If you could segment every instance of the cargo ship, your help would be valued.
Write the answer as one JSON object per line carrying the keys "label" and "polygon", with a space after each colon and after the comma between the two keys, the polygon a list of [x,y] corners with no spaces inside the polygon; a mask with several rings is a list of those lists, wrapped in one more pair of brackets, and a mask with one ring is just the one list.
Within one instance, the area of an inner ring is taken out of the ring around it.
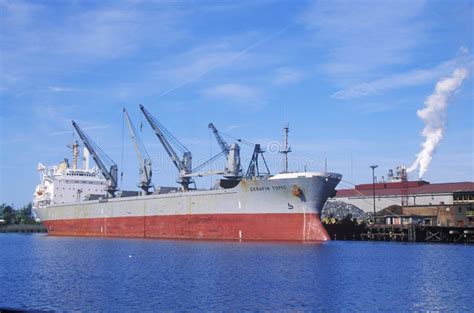
{"label": "cargo ship", "polygon": [[[179,239],[264,240],[277,241],[325,241],[330,239],[320,220],[321,211],[326,200],[336,194],[335,188],[343,176],[337,173],[301,172],[289,172],[287,167],[288,147],[288,127],[285,128],[285,143],[282,152],[285,157],[285,168],[280,174],[270,175],[260,144],[256,144],[247,171],[243,173],[240,162],[240,149],[237,142],[229,146],[213,124],[209,124],[222,150],[219,154],[193,169],[191,152],[186,148],[141,105],[141,110],[179,173],[177,187],[154,187],[152,183],[151,161],[125,109],[124,114],[138,158],[141,191],[120,191],[117,187],[117,166],[73,120],[73,126],[84,144],[82,168],[78,168],[79,145],[77,141],[72,145],[73,155],[72,167],[66,159],[57,166],[49,167],[40,164],[38,168],[41,180],[34,193],[34,211],[46,227],[50,235],[72,236],[160,238]],[[222,175],[214,187],[207,190],[195,188],[194,178],[206,175]],[[223,171],[205,172],[198,171],[221,155],[228,159]],[[89,155],[94,159],[96,166],[89,169]],[[176,147],[181,148],[182,157],[177,156]]]}

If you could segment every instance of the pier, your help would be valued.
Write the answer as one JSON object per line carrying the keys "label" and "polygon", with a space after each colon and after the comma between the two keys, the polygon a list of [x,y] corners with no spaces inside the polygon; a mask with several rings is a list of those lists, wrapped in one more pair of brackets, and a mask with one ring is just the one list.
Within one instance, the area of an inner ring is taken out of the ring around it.
{"label": "pier", "polygon": [[355,224],[326,224],[324,225],[332,240],[377,241],[419,242],[455,243],[474,243],[474,227],[445,226],[434,226],[416,225],[412,224],[408,225],[367,224]]}
{"label": "pier", "polygon": [[361,240],[384,241],[402,241],[425,242],[468,243],[474,243],[474,229],[466,227],[432,226],[410,225],[368,225],[365,232],[361,234]]}

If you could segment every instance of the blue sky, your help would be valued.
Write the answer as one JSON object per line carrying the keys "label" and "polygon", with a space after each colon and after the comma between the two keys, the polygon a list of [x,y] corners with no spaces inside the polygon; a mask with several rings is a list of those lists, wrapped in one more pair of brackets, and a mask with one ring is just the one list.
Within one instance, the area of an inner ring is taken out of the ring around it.
{"label": "blue sky", "polygon": [[[420,149],[423,124],[416,114],[439,81],[461,65],[472,73],[452,98],[447,112],[445,135],[424,178],[430,182],[474,181],[473,105],[474,101],[472,70],[474,8],[472,1],[141,1],[1,1],[1,5],[0,41],[0,201],[20,206],[30,201],[38,180],[37,163],[52,165],[71,155],[66,147],[72,139],[71,119],[75,119],[124,171],[123,189],[133,189],[138,179],[136,158],[130,140],[125,136],[122,161],[122,108],[126,107],[137,124],[140,120],[138,104],[143,104],[193,152],[195,166],[219,150],[206,125],[212,121],[221,130],[233,136],[260,143],[270,151],[266,155],[273,173],[281,170],[281,155],[274,153],[282,136],[284,122],[290,122],[290,169],[295,170],[323,170],[326,158],[328,170],[342,173],[346,181],[356,183],[368,182],[371,178],[370,164],[378,164],[377,176],[386,175],[387,170],[401,164],[411,165]],[[140,135],[155,161],[154,181],[156,185],[172,185],[177,174],[147,124]],[[243,145],[242,156],[246,166],[252,149]],[[209,187],[211,179],[205,178],[197,182],[200,187]]]}

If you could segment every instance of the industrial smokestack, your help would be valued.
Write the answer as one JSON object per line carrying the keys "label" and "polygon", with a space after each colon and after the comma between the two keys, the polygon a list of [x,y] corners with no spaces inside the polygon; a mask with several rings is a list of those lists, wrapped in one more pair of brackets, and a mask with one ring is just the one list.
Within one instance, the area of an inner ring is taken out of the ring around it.
{"label": "industrial smokestack", "polygon": [[418,157],[407,171],[412,172],[419,168],[419,177],[421,178],[427,171],[432,158],[432,156],[437,146],[442,139],[444,134],[446,110],[450,96],[459,89],[462,83],[467,76],[467,70],[464,68],[456,68],[450,77],[440,80],[436,85],[434,93],[427,98],[424,102],[425,106],[422,110],[418,110],[417,114],[421,120],[423,120],[425,127],[423,128],[422,135],[425,139],[421,145],[422,149],[416,156]]}

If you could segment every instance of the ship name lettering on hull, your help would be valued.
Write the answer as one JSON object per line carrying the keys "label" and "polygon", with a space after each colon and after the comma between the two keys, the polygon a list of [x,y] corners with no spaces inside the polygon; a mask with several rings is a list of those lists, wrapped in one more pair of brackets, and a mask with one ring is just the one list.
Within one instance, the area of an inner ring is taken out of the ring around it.
{"label": "ship name lettering on hull", "polygon": [[250,191],[254,192],[255,191],[269,191],[273,190],[274,191],[287,190],[287,187],[284,185],[278,185],[276,186],[271,186],[271,188],[267,186],[261,187],[250,187]]}

